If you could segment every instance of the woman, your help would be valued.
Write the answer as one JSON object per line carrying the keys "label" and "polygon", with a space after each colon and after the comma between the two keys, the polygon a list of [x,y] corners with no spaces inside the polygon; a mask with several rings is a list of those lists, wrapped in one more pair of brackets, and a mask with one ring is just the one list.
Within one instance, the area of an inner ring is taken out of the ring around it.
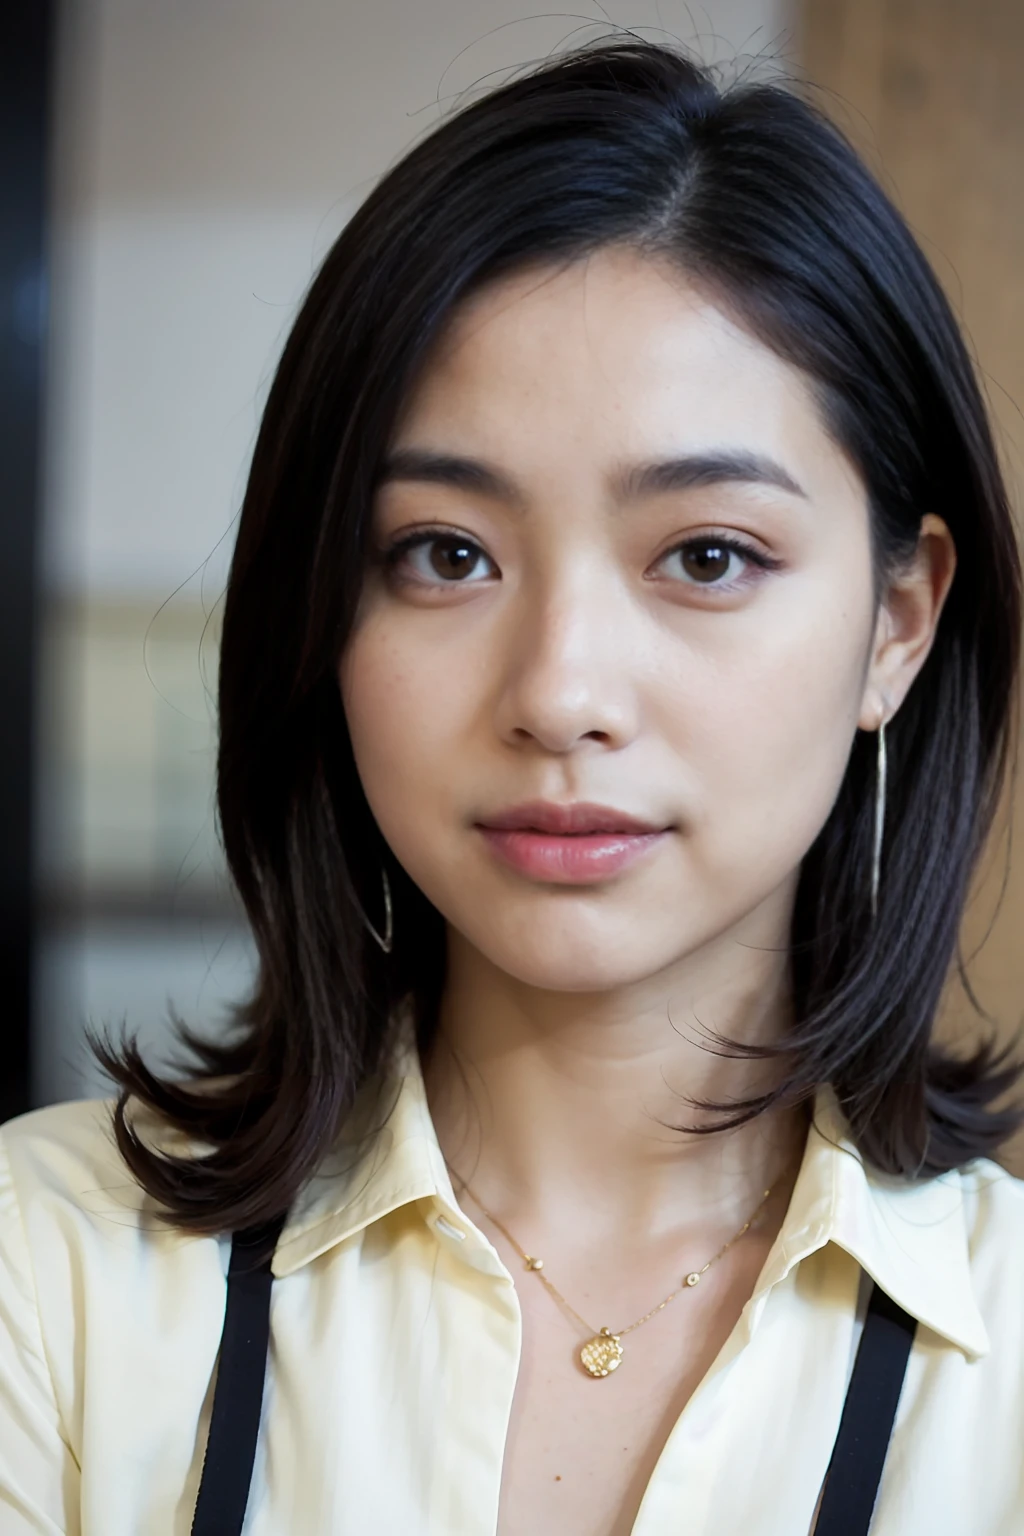
{"label": "woman", "polygon": [[225,847],[260,950],[257,987],[229,1042],[202,1043],[174,1081],[153,1076],[134,1049],[101,1048],[122,1095],[108,1102],[47,1107],[4,1128],[0,1461],[5,1532],[225,1532],[282,1533],[580,1536],[867,1531],[883,1536],[1008,1536],[1024,1528],[1023,1188],[990,1158],[1019,1121],[993,1104],[1017,1078],[989,1049],[954,1060],[929,1039],[966,893],[1009,763],[1020,619],[1019,559],[984,409],[954,319],[913,238],[845,141],[796,95],[767,84],[725,90],[677,52],[627,38],[566,55],[455,113],[392,170],[353,217],[316,277],[284,351],[255,451],[227,595],[220,676],[219,807]]}

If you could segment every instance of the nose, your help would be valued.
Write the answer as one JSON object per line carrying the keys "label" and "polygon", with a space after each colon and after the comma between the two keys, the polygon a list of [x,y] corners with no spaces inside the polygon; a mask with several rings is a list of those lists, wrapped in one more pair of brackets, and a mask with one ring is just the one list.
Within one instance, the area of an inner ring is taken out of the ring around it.
{"label": "nose", "polygon": [[614,578],[609,579],[590,568],[552,582],[508,614],[507,642],[497,712],[497,726],[503,739],[520,747],[532,741],[550,753],[566,754],[588,739],[609,749],[622,748],[637,734],[640,717],[639,684],[644,646],[638,628],[638,608]]}

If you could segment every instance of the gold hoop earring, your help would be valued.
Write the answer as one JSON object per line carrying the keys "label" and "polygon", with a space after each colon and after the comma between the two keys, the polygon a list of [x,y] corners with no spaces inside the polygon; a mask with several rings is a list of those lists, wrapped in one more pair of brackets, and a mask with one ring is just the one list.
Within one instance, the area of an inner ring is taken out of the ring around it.
{"label": "gold hoop earring", "polygon": [[392,949],[393,937],[393,915],[391,895],[386,869],[382,866],[382,876],[385,910],[385,934],[383,939],[360,906],[360,911],[365,925],[376,942],[385,953],[390,953]]}
{"label": "gold hoop earring", "polygon": [[871,879],[871,907],[873,920],[877,917],[878,899],[880,880],[881,854],[884,828],[886,795],[887,761],[885,739],[885,722],[884,719],[877,730],[877,757],[874,814],[874,828]]}

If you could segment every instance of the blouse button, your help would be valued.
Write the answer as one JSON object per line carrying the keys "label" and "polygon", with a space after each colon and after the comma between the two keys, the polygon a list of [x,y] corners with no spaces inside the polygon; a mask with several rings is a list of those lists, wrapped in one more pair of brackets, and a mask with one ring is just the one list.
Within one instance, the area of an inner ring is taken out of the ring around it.
{"label": "blouse button", "polygon": [[439,1215],[436,1219],[436,1225],[438,1229],[448,1236],[458,1241],[464,1241],[466,1236],[465,1232],[446,1219],[443,1215]]}

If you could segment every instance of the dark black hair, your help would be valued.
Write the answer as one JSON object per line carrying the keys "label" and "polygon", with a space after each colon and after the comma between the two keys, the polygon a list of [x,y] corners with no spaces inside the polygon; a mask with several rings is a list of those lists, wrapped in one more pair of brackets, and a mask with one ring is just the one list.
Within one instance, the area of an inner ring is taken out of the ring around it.
{"label": "dark black hair", "polygon": [[[627,37],[593,43],[521,75],[449,116],[390,170],[348,222],[314,279],[280,359],[255,448],[226,598],[220,663],[218,801],[224,847],[259,949],[259,979],[229,1038],[212,1043],[184,1030],[193,1065],[184,1082],[156,1077],[131,1044],[99,1051],[121,1088],[114,1128],[129,1167],[177,1226],[203,1232],[247,1224],[284,1210],[322,1157],[361,1089],[386,1066],[398,1004],[412,1003],[422,1046],[430,1044],[444,975],[444,921],[386,849],[356,775],[335,672],[359,598],[376,478],[400,409],[434,338],[471,291],[525,265],[570,262],[616,242],[676,262],[778,354],[807,373],[830,430],[858,467],[869,494],[877,584],[914,547],[923,513],[941,515],[955,538],[958,566],[930,654],[887,733],[891,782],[877,923],[868,911],[875,736],[858,732],[835,807],[802,865],[791,940],[795,1017],[778,1089],[727,1114],[728,1123],[831,1083],[867,1161],[907,1179],[937,1173],[994,1150],[1019,1121],[994,1105],[1018,1073],[986,1040],[969,1058],[945,1055],[931,1038],[940,996],[955,960],[965,895],[1012,759],[1021,607],[1019,555],[984,404],[951,308],[908,228],[844,137],[798,89],[747,81],[724,88],[680,51]],[[160,1156],[131,1130],[131,1096],[206,1145],[201,1157]],[[388,956],[375,947],[355,903],[379,920],[382,865],[394,890],[395,948]]]}

